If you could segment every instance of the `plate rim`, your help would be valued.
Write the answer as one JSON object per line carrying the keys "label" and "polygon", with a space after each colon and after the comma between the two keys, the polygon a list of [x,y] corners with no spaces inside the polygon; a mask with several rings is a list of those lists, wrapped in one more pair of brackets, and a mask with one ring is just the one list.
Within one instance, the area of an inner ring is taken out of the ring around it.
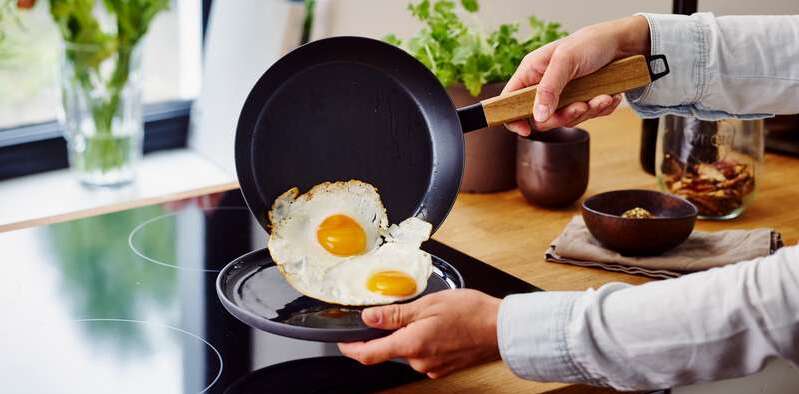
{"label": "plate rim", "polygon": [[[235,318],[253,328],[273,334],[297,339],[321,342],[342,342],[363,341],[385,336],[394,331],[372,328],[357,329],[341,328],[324,328],[297,326],[273,321],[258,315],[238,305],[232,300],[227,297],[223,288],[223,278],[226,278],[235,265],[252,256],[261,253],[269,254],[268,248],[260,248],[246,253],[230,261],[218,274],[216,280],[216,288],[217,296],[225,309]],[[453,266],[443,259],[431,254],[434,259],[433,264],[442,264],[457,276],[460,286],[450,287],[450,289],[465,288],[465,282],[460,272]],[[267,326],[268,330],[259,326]],[[445,283],[449,284],[445,279]]]}

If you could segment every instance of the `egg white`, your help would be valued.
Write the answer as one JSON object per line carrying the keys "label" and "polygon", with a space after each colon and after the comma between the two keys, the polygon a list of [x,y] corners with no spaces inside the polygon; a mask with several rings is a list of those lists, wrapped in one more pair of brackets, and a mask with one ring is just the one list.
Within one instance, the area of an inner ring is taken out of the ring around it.
{"label": "egg white", "polygon": [[298,188],[293,188],[277,198],[270,213],[272,231],[268,246],[273,259],[284,264],[298,263],[305,258],[311,260],[316,264],[327,268],[347,258],[329,253],[317,240],[317,230],[322,221],[332,215],[343,214],[355,220],[365,232],[367,241],[366,250],[372,250],[382,242],[381,235],[386,232],[388,220],[376,189],[371,185],[358,181],[326,183],[315,186],[307,193],[300,196]]}
{"label": "egg white", "polygon": [[[426,289],[428,279],[432,271],[432,260],[430,255],[409,244],[387,242],[371,253],[344,262],[334,267],[326,272],[322,281],[325,285],[319,289],[323,296],[330,296],[338,303],[348,305],[369,305],[386,304],[416,297]],[[385,271],[400,271],[407,275],[415,282],[416,288],[414,293],[404,296],[392,296],[379,294],[368,290],[367,283],[372,275]]]}
{"label": "egg white", "polygon": [[[297,188],[290,189],[276,200],[269,214],[272,225],[272,233],[269,239],[268,248],[273,259],[289,283],[302,294],[327,302],[345,305],[370,305],[385,304],[415,297],[425,290],[429,276],[432,272],[432,259],[429,254],[419,249],[422,242],[429,238],[433,225],[417,218],[410,218],[397,225],[388,226],[388,219],[376,188],[366,183],[354,180],[346,182],[322,183],[301,196]],[[316,234],[319,224],[328,217],[337,214],[347,215],[359,223],[366,233],[367,241],[366,252],[360,255],[345,257],[333,255],[319,244]],[[400,271],[412,278],[416,284],[416,293],[398,298],[370,292],[366,285],[371,275],[383,271]]]}

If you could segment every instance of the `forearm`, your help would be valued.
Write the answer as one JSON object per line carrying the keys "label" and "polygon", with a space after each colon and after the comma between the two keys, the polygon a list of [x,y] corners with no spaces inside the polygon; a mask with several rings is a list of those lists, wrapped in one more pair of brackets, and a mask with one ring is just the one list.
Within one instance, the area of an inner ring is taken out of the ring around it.
{"label": "forearm", "polygon": [[669,280],[634,287],[613,283],[596,291],[578,292],[555,292],[512,296],[505,299],[500,309],[498,333],[502,357],[519,376],[535,380],[580,382],[624,389],[655,389],[744,375],[758,371],[768,357],[778,356],[799,362],[794,336],[799,327],[799,248],[793,247],[758,261],[747,262]]}
{"label": "forearm", "polygon": [[799,95],[795,94],[799,85],[799,67],[796,62],[799,52],[799,16],[734,16],[716,17],[708,13],[698,13],[691,16],[644,14],[649,23],[651,54],[666,54],[671,70],[669,75],[655,82],[648,88],[628,94],[628,100],[643,116],[652,117],[668,113],[696,116],[707,119],[731,117],[756,118],[799,111]]}

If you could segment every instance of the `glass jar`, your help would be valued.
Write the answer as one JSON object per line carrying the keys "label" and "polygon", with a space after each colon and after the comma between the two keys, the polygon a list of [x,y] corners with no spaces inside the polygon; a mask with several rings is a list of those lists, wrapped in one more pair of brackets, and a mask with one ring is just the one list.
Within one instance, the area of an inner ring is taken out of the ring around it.
{"label": "glass jar", "polygon": [[61,64],[61,108],[59,119],[64,129],[70,165],[82,183],[93,186],[116,186],[131,182],[135,175],[135,165],[142,154],[143,128],[140,75],[140,50],[123,51],[99,45],[79,45],[67,43],[64,48]]}
{"label": "glass jar", "polygon": [[694,118],[668,115],[661,118],[656,155],[656,168],[658,183],[662,190],[685,198],[697,206],[701,219],[732,219],[739,216],[754,197],[757,173],[762,163],[764,152],[763,120],[747,120],[727,119],[716,121],[705,121]]}

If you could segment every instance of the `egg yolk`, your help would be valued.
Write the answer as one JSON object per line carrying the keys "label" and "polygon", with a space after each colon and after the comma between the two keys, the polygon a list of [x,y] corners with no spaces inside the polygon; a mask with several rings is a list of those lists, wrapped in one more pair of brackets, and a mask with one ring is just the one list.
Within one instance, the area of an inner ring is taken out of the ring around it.
{"label": "egg yolk", "polygon": [[324,249],[334,255],[343,257],[361,254],[366,250],[366,235],[364,230],[355,220],[350,217],[345,215],[338,214],[327,217],[319,226],[317,230],[317,239]]}
{"label": "egg yolk", "polygon": [[382,271],[374,274],[368,279],[367,286],[368,290],[375,293],[388,296],[408,296],[416,293],[416,284],[415,280],[403,272],[397,271]]}

